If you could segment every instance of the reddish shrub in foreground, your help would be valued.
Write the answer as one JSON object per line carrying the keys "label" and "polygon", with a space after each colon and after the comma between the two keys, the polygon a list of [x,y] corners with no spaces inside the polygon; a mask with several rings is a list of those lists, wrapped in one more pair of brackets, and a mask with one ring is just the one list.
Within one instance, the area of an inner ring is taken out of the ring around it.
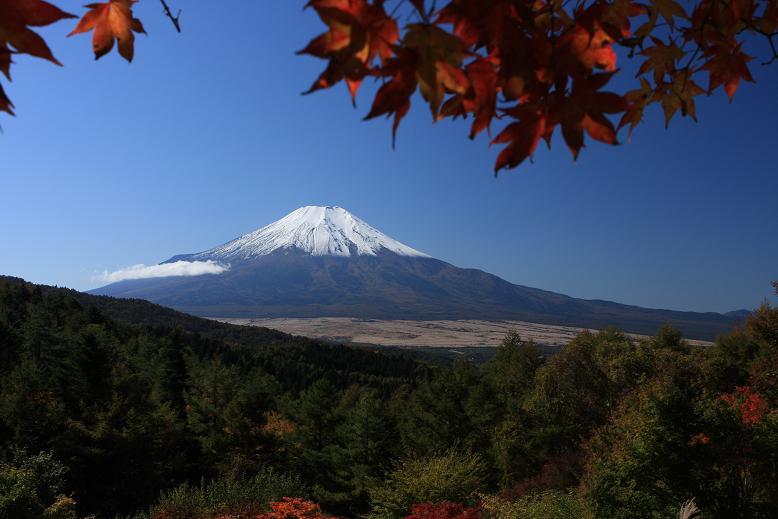
{"label": "reddish shrub in foreground", "polygon": [[430,503],[416,504],[412,505],[411,512],[405,519],[478,519],[480,516],[479,507],[466,508],[461,504],[445,502],[439,503]]}
{"label": "reddish shrub in foreground", "polygon": [[321,519],[325,518],[318,504],[299,498],[293,498],[285,497],[282,501],[270,502],[270,511],[257,516],[257,519]]}
{"label": "reddish shrub in foreground", "polygon": [[580,450],[559,455],[550,459],[543,465],[539,474],[520,480],[510,488],[501,492],[500,497],[510,501],[514,501],[528,494],[539,491],[552,490],[562,490],[576,485],[582,471],[585,458],[584,452]]}
{"label": "reddish shrub in foreground", "polygon": [[736,387],[736,392],[721,395],[721,400],[725,402],[740,414],[742,422],[746,425],[752,425],[758,423],[769,410],[769,406],[767,402],[759,393],[755,392],[748,386]]}

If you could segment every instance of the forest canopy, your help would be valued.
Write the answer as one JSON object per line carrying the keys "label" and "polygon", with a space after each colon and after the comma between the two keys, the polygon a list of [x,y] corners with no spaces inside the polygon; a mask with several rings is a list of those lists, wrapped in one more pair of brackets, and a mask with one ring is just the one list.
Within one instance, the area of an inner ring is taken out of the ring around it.
{"label": "forest canopy", "polygon": [[450,365],[432,365],[389,354],[298,339],[264,329],[232,326],[180,314],[145,302],[98,297],[0,278],[0,517],[115,517],[192,518],[237,515],[266,518],[344,516],[433,518],[518,517],[603,517],[636,518],[677,516],[679,509],[700,510],[705,518],[774,517],[778,511],[778,396],[775,365],[778,360],[778,309],[764,305],[739,328],[705,348],[690,348],[677,331],[665,326],[653,338],[635,339],[614,329],[580,335],[554,356],[542,357],[537,346],[509,333],[492,359],[481,366],[462,359]]}

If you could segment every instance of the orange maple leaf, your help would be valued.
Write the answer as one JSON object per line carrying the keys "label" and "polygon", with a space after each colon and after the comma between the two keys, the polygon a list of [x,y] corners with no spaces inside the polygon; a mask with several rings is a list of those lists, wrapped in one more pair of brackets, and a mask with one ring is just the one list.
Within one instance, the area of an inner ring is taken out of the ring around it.
{"label": "orange maple leaf", "polygon": [[[598,68],[609,72],[616,70],[616,64],[617,58],[612,46],[613,39],[598,23],[594,22],[592,30],[578,24],[574,25],[570,31],[560,39],[559,46],[564,49],[588,71]],[[562,65],[568,65],[563,60]]]}
{"label": "orange maple leaf", "polygon": [[146,33],[141,21],[133,17],[132,6],[138,0],[112,0],[105,3],[93,3],[86,6],[90,10],[84,15],[75,28],[68,36],[94,31],[93,36],[93,48],[95,59],[99,59],[110,51],[118,40],[118,53],[130,63],[134,56],[134,33]]}

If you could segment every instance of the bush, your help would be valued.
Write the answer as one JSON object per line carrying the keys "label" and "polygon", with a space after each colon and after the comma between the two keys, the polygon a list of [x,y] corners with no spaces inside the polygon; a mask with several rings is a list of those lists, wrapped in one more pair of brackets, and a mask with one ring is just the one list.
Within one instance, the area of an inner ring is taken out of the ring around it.
{"label": "bush", "polygon": [[442,503],[430,503],[416,504],[412,505],[411,514],[404,519],[480,519],[480,508],[476,507],[467,508],[463,505],[454,503],[444,502]]}
{"label": "bush", "polygon": [[323,515],[319,505],[310,501],[304,500],[300,498],[289,498],[287,497],[282,500],[269,503],[270,511],[266,513],[258,515],[256,519],[323,519],[327,516]]}
{"label": "bush", "polygon": [[151,518],[156,519],[198,519],[230,514],[257,515],[268,508],[270,502],[279,500],[286,496],[307,497],[308,491],[297,477],[280,474],[270,469],[263,469],[253,479],[245,480],[222,478],[195,486],[183,485],[178,488],[162,493],[158,504],[151,509]]}
{"label": "bush", "polygon": [[5,519],[32,518],[55,519],[75,519],[75,501],[62,493],[64,485],[63,479],[67,469],[48,453],[41,453],[31,456],[18,453],[12,462],[0,461],[0,518]]}
{"label": "bush", "polygon": [[559,491],[546,491],[525,496],[518,500],[513,502],[508,501],[495,496],[482,496],[482,517],[493,519],[581,519],[593,517],[581,500],[571,493],[567,493]]}
{"label": "bush", "polygon": [[449,502],[471,504],[477,501],[476,492],[482,489],[485,483],[485,475],[484,464],[478,455],[451,450],[441,456],[401,462],[390,474],[382,485],[370,491],[374,517],[402,517],[409,512],[412,504]]}

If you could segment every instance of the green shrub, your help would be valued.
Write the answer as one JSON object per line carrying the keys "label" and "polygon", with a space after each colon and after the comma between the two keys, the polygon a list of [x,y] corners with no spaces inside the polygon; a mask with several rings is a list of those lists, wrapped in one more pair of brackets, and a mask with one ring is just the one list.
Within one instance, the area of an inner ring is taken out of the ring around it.
{"label": "green shrub", "polygon": [[0,519],[38,518],[45,519],[75,519],[75,501],[62,493],[64,485],[63,479],[67,469],[48,453],[41,453],[31,456],[18,453],[12,462],[0,461]]}
{"label": "green shrub", "polygon": [[548,491],[526,495],[514,502],[507,501],[495,496],[482,496],[482,516],[491,519],[584,519],[593,517],[581,499],[573,494],[559,491]]}
{"label": "green shrub", "polygon": [[278,473],[270,469],[263,469],[254,478],[241,480],[224,478],[202,483],[198,486],[183,485],[179,487],[162,493],[159,502],[151,511],[151,518],[178,519],[191,519],[208,518],[221,514],[256,514],[265,509],[268,503],[286,497],[308,497],[308,491],[298,477]]}
{"label": "green shrub", "polygon": [[482,489],[485,483],[485,469],[484,464],[478,455],[451,450],[442,455],[421,459],[406,460],[397,465],[382,485],[370,491],[374,517],[402,517],[409,511],[412,504],[419,503],[438,503],[443,501],[466,504],[477,502],[476,492]]}

